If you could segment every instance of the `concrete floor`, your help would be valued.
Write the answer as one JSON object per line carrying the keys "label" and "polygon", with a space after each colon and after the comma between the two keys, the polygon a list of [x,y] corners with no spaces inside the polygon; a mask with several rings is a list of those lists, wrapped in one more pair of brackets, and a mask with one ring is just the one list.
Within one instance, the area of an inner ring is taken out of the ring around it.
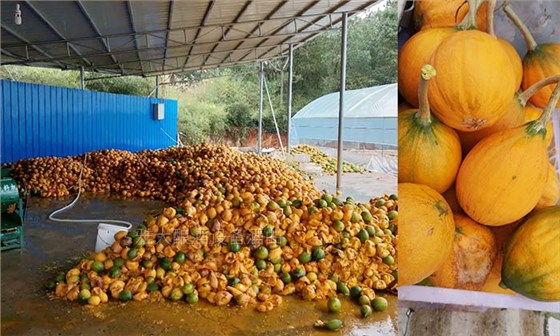
{"label": "concrete floor", "polygon": [[[397,193],[397,177],[395,176],[372,172],[362,173],[364,174],[352,173],[346,173],[341,176],[341,186],[340,191],[344,197],[351,195],[355,199],[361,202],[366,202],[371,198],[382,196],[385,194],[389,194]],[[336,188],[336,175],[322,175],[314,178],[315,184],[320,190],[325,189],[332,193]]]}
{"label": "concrete floor", "polygon": [[[479,336],[560,336],[560,325],[559,321],[542,312],[527,311],[515,309],[478,309],[474,307],[470,308],[454,306],[432,305],[417,303],[408,303],[399,302],[398,314],[399,318],[398,327],[400,336],[437,336],[441,335],[466,336],[474,335]],[[414,310],[411,314],[409,309]]]}
{"label": "concrete floor", "polygon": [[[310,335],[333,334],[313,329],[312,324],[319,319],[341,318],[344,322],[343,335],[377,335],[397,336],[397,300],[395,295],[381,294],[388,299],[391,307],[388,312],[377,313],[366,319],[359,318],[359,305],[343,298],[343,312],[338,316],[326,313],[326,302],[306,302],[296,297],[287,297],[281,306],[265,315],[250,308],[242,309],[235,307],[217,307],[201,302],[194,306],[183,303],[162,303],[132,302],[124,304],[113,301],[94,308],[89,308],[59,299],[50,300],[43,286],[51,279],[62,266],[75,264],[76,258],[94,249],[97,229],[95,224],[69,224],[52,222],[47,219],[50,212],[70,202],[71,198],[56,200],[32,198],[27,213],[24,232],[26,247],[21,250],[13,250],[2,252],[0,260],[2,273],[1,300],[1,335],[8,335],[232,335]],[[133,223],[141,223],[143,218],[162,208],[163,202],[140,200],[126,200],[101,196],[82,196],[75,208],[63,214],[65,218],[104,218],[128,220]]]}

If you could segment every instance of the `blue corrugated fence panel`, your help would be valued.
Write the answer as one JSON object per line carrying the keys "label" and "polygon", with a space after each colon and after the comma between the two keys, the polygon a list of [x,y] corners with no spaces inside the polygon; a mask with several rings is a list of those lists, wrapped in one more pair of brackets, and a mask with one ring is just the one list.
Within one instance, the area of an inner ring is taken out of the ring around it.
{"label": "blue corrugated fence panel", "polygon": [[[26,100],[25,101],[25,111],[24,109],[26,119],[25,120],[26,129],[34,130],[31,132],[22,132],[26,149],[27,156],[28,155],[34,152],[33,143],[34,143],[33,138],[35,131],[33,127],[33,97],[32,86],[29,84],[25,84],[25,96],[22,98]],[[20,95],[20,100],[22,99]]]}
{"label": "blue corrugated fence panel", "polygon": [[[6,146],[7,139],[12,137],[12,132],[11,119],[8,115],[6,118],[2,118],[1,126],[2,138],[2,144],[1,148],[2,152],[0,157],[8,156],[12,156],[11,148]],[[6,99],[3,99],[0,103],[1,115],[5,116],[7,112],[11,103],[11,96],[9,92],[10,87],[1,83],[0,84],[1,91],[2,96],[6,96]],[[8,94],[4,93],[8,90]]]}
{"label": "blue corrugated fence panel", "polygon": [[[4,157],[7,153],[7,149],[5,145],[7,137],[8,137],[6,132],[12,127],[8,126],[9,122],[10,124],[10,119],[6,118],[3,118],[1,124],[1,130],[2,137],[1,142],[2,140],[0,157]],[[7,102],[7,99],[3,99],[0,103],[0,111],[1,115],[5,114],[6,109],[5,105],[9,104],[9,102]],[[0,94],[4,95],[4,91],[6,90],[6,86],[2,84],[0,84],[0,90],[3,92]]]}
{"label": "blue corrugated fence panel", "polygon": [[[77,155],[88,151],[104,149],[120,149],[134,152],[146,149],[160,149],[174,145],[177,134],[177,101],[64,88],[8,81],[0,81],[0,92],[2,99],[0,106],[1,116],[0,126],[2,131],[1,162],[6,163],[32,157]],[[165,103],[165,120],[154,120],[153,115],[154,103]]]}

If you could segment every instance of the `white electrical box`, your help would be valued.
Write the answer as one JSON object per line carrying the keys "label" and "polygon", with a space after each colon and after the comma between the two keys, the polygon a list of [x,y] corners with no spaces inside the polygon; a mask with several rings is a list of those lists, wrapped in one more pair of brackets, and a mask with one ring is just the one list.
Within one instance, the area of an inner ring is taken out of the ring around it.
{"label": "white electrical box", "polygon": [[157,120],[163,120],[164,118],[164,104],[162,103],[158,103],[154,104],[154,119]]}

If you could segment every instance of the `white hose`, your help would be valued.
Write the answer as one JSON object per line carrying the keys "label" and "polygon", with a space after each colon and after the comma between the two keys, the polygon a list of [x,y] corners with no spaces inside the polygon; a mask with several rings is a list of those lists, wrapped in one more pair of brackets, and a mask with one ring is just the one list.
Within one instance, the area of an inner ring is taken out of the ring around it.
{"label": "white hose", "polygon": [[128,230],[133,227],[130,222],[118,220],[96,219],[67,219],[55,218],[55,215],[65,211],[70,208],[74,206],[78,200],[81,194],[81,190],[83,171],[87,161],[87,152],[85,155],[83,164],[80,173],[78,181],[78,193],[74,200],[69,204],[64,207],[54,211],[47,218],[55,222],[76,223],[99,223],[101,222],[106,223],[110,223],[124,226]]}

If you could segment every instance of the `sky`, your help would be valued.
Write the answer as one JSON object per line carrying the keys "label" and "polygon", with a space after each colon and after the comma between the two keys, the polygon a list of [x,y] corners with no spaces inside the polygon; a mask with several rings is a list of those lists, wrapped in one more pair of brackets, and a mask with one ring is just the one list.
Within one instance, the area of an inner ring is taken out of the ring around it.
{"label": "sky", "polygon": [[371,7],[367,10],[359,14],[356,15],[361,18],[362,18],[369,14],[370,13],[378,11],[384,8],[384,7],[387,2],[387,0],[380,0],[379,2]]}

